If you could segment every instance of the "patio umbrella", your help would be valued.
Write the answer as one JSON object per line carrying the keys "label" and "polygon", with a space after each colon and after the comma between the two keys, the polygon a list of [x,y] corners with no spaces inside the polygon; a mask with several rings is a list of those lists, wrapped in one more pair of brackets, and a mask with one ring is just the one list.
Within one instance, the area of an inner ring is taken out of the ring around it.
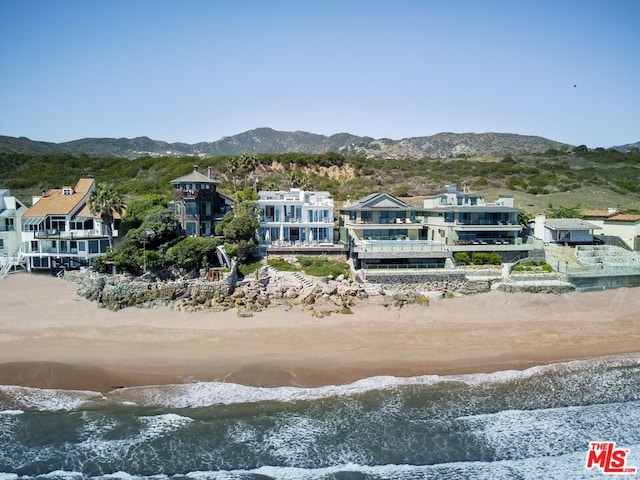
{"label": "patio umbrella", "polygon": [[314,238],[313,231],[311,228],[309,231],[309,241],[312,242],[313,242]]}
{"label": "patio umbrella", "polygon": [[284,226],[281,222],[280,229],[280,233],[279,237],[280,241],[284,241]]}
{"label": "patio umbrella", "polygon": [[266,228],[265,231],[264,237],[264,241],[268,243],[271,241],[270,236],[270,228]]}

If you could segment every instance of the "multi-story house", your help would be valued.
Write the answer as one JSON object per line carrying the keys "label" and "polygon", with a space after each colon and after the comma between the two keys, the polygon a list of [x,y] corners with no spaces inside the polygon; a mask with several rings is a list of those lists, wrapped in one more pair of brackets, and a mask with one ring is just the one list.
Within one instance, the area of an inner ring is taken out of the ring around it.
{"label": "multi-story house", "polygon": [[533,243],[524,242],[520,234],[522,229],[517,218],[521,209],[515,207],[512,195],[501,195],[496,202],[486,202],[483,195],[457,190],[456,186],[447,186],[442,194],[424,199],[423,204],[423,213],[427,239],[441,242],[454,252],[497,252],[507,261],[535,248]]}
{"label": "multi-story house", "polygon": [[215,234],[215,224],[221,220],[225,213],[232,209],[233,201],[228,197],[217,192],[217,182],[211,179],[211,168],[208,169],[208,176],[198,172],[198,166],[195,166],[193,172],[170,181],[173,187],[173,199],[170,206],[183,231],[186,236],[211,236]]}
{"label": "multi-story house", "polygon": [[[106,228],[101,219],[91,214],[87,202],[91,193],[95,188],[95,180],[91,178],[83,178],[78,181],[75,187],[65,186],[60,189],[53,189],[38,197],[34,197],[32,206],[24,213],[22,220],[22,253],[26,257],[28,270],[47,270],[73,269],[91,265],[96,256],[107,254],[109,243]],[[116,213],[115,223],[112,227],[114,237],[118,236],[119,217]]]}
{"label": "multi-story house", "polygon": [[22,217],[27,210],[27,207],[19,201],[16,197],[12,196],[9,190],[0,189],[0,256],[2,260],[0,269],[5,266],[7,270],[12,266],[17,266],[11,263],[17,261],[21,240],[21,223]]}
{"label": "multi-story house", "polygon": [[602,228],[597,234],[604,240],[611,244],[623,246],[628,249],[640,251],[640,215],[624,213],[615,208],[610,208],[605,211],[595,210],[582,211],[583,219]]}
{"label": "multi-story house", "polygon": [[424,218],[420,208],[406,203],[393,196],[383,193],[373,193],[355,202],[347,201],[340,210],[340,241],[350,244],[350,254],[357,269],[404,268],[423,268],[444,267],[448,265],[447,260],[451,258],[451,252],[439,239],[433,240],[429,238],[423,223]]}
{"label": "multi-story house", "polygon": [[302,247],[321,246],[330,247],[334,245],[334,203],[329,193],[322,191],[307,191],[297,188],[293,188],[288,191],[260,191],[257,206],[260,212],[259,239],[262,245],[277,247]]}

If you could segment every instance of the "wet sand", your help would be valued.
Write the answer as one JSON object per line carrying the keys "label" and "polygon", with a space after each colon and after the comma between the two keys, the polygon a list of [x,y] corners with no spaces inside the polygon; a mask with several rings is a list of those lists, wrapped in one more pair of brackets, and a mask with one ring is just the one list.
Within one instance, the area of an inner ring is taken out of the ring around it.
{"label": "wet sand", "polygon": [[249,318],[238,317],[236,311],[187,313],[165,308],[145,309],[131,308],[113,313],[75,294],[75,284],[46,275],[17,272],[0,281],[0,384],[106,391],[125,386],[219,380],[259,386],[314,386],[345,383],[370,376],[474,373],[527,368],[534,365],[628,353],[640,352],[640,288],[625,288],[587,293],[551,294],[510,294],[495,292],[467,297],[432,301],[429,307],[410,306],[401,309],[364,303],[354,306],[352,315],[336,314],[317,319],[301,307],[272,307]]}

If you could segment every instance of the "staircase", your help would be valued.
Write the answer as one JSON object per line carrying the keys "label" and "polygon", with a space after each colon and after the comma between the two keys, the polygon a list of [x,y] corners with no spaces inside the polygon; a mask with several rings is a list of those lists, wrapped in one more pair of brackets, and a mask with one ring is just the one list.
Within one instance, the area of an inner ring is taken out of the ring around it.
{"label": "staircase", "polygon": [[23,266],[24,261],[24,257],[21,251],[17,251],[14,255],[10,256],[0,256],[0,280],[6,277],[10,273],[12,268],[15,268],[19,266]]}

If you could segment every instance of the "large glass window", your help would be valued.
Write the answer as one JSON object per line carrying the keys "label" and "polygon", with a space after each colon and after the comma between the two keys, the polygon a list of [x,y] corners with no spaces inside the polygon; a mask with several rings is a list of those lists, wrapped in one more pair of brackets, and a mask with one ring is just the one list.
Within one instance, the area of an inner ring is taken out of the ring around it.
{"label": "large glass window", "polygon": [[187,216],[188,215],[197,215],[197,211],[196,202],[194,201],[187,201],[189,202],[185,202],[185,207]]}

